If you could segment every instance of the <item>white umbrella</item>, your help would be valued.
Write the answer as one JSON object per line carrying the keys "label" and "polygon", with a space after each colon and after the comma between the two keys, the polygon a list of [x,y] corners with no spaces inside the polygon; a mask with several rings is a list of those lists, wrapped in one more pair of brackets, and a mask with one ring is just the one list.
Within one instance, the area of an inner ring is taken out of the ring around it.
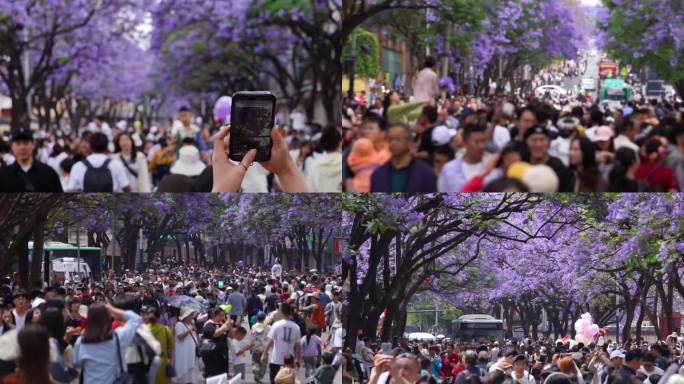
{"label": "white umbrella", "polygon": [[409,334],[408,338],[410,339],[408,340],[418,340],[429,341],[433,341],[435,340],[435,336],[431,334],[423,332],[414,332]]}

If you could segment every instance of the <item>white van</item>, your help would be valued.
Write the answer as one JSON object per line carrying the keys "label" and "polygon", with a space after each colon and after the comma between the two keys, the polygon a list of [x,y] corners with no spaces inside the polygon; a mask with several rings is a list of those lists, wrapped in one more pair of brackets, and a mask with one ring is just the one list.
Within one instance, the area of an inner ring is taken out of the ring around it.
{"label": "white van", "polygon": [[52,268],[53,281],[58,283],[63,281],[68,282],[77,282],[82,281],[83,278],[87,278],[91,281],[93,281],[93,276],[90,267],[82,257],[79,264],[77,258],[71,257],[64,257],[62,258],[56,258],[52,260]]}
{"label": "white van", "polygon": [[581,87],[586,90],[591,91],[596,90],[596,83],[595,79],[591,78],[583,78],[581,82]]}

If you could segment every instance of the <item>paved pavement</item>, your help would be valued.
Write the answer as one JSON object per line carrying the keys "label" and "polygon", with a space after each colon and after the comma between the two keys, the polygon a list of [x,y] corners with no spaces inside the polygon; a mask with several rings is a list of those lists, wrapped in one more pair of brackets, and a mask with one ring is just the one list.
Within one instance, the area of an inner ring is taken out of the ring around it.
{"label": "paved pavement", "polygon": [[[598,87],[599,81],[599,68],[598,70],[599,56],[588,56],[585,71],[576,77],[565,77],[561,85],[564,89],[571,90],[576,86],[580,86],[583,78],[591,78],[595,80],[595,83]],[[597,90],[589,92],[589,93],[595,101],[597,96]]]}

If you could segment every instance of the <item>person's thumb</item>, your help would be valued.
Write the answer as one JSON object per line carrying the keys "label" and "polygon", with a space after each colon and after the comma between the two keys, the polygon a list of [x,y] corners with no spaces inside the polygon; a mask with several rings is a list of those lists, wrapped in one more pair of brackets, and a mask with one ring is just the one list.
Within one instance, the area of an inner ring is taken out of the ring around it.
{"label": "person's thumb", "polygon": [[245,155],[241,163],[245,168],[245,173],[253,163],[255,159],[257,153],[257,149],[250,149]]}
{"label": "person's thumb", "polygon": [[275,126],[272,129],[272,139],[274,146],[274,147],[278,148],[281,147],[285,147],[284,139],[283,138],[281,134],[277,125],[273,125]]}
{"label": "person's thumb", "polygon": [[214,137],[214,143],[213,158],[213,162],[215,162],[223,156],[225,157],[226,150],[225,145],[225,141],[226,136],[230,133],[230,129],[227,125],[226,127],[221,128],[221,129]]}

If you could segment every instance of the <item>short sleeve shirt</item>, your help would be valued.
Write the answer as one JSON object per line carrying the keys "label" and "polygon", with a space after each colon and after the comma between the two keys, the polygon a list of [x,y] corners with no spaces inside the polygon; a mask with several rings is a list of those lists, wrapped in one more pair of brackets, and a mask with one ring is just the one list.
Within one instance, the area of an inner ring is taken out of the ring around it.
{"label": "short sleeve shirt", "polygon": [[[113,185],[113,192],[122,192],[124,188],[130,185],[126,170],[119,160],[113,158],[109,163],[108,167],[112,175]],[[67,188],[68,191],[83,191],[84,187],[84,179],[87,168],[83,162],[78,162],[72,167]],[[92,154],[87,157],[87,159],[93,167],[97,168],[102,166],[109,156],[102,154]]]}
{"label": "short sleeve shirt", "polygon": [[295,356],[295,352],[296,344],[300,342],[301,335],[299,326],[294,321],[282,319],[274,323],[268,334],[268,338],[273,340],[273,351],[270,363],[279,365],[283,365],[285,356],[290,354]]}

